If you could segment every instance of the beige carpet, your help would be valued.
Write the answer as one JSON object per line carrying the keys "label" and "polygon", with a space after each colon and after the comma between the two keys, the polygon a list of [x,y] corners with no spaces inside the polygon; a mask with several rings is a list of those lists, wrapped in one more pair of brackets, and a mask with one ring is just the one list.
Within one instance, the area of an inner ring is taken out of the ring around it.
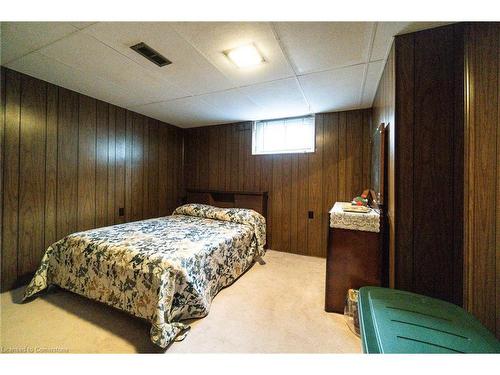
{"label": "beige carpet", "polygon": [[[342,315],[325,313],[324,305],[325,260],[273,251],[268,251],[265,257],[266,265],[257,264],[231,286],[221,291],[214,299],[209,316],[192,322],[191,329],[184,341],[172,344],[166,353],[199,352],[306,353],[328,352],[333,353],[360,352],[360,340],[348,330]],[[149,327],[148,323],[106,306],[62,290],[45,295],[25,304],[19,304],[23,292],[22,288],[1,295],[1,341],[2,351],[112,353],[162,352],[149,341]]]}

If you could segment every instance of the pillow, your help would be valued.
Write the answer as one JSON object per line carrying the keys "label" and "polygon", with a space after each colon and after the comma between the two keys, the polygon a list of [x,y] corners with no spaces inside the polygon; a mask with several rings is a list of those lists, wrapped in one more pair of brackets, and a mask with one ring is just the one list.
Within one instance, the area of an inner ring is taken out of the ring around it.
{"label": "pillow", "polygon": [[259,253],[263,252],[266,241],[266,223],[265,218],[254,210],[241,208],[221,208],[204,204],[193,204],[186,204],[175,209],[172,215],[182,215],[193,216],[217,220],[233,222],[249,226],[254,233],[257,242]]}

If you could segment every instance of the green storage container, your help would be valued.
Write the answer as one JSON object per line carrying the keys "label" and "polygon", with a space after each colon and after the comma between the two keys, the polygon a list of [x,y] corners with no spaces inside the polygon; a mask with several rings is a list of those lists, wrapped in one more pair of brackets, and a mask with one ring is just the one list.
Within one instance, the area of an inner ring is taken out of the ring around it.
{"label": "green storage container", "polygon": [[436,299],[412,293],[391,289],[376,287],[362,287],[359,292],[358,306],[363,353],[500,353],[500,342],[474,317],[458,306]]}

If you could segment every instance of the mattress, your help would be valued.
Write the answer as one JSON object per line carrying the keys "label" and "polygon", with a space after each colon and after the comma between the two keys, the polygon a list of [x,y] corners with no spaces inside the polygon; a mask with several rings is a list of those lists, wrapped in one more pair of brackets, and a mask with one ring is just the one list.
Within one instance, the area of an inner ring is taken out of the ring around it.
{"label": "mattress", "polygon": [[52,284],[94,300],[99,301],[151,322],[151,341],[164,349],[189,328],[181,320],[203,317],[208,314],[212,300],[221,289],[231,284],[259,258],[264,255],[265,236],[265,218],[251,209],[224,209],[205,205],[190,204],[179,207],[170,216],[111,226],[71,234],[50,246],[46,251],[39,268],[25,291],[25,299],[32,298]]}

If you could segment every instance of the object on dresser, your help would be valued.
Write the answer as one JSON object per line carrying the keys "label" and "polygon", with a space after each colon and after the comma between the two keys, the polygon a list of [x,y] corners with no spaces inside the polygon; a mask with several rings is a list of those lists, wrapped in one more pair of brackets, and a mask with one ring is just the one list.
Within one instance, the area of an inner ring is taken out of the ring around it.
{"label": "object on dresser", "polygon": [[371,208],[364,206],[358,206],[347,203],[342,205],[342,210],[345,212],[363,213],[367,213],[371,211]]}
{"label": "object on dresser", "polygon": [[376,199],[376,195],[374,191],[369,189],[365,189],[361,195],[353,198],[351,204],[354,206],[363,206],[368,207],[366,206],[371,206],[372,204]]}
{"label": "object on dresser", "polygon": [[367,194],[365,194],[366,191],[362,193],[361,196],[357,196],[353,198],[351,204],[354,206],[364,206],[364,207],[368,206],[368,203]]}

